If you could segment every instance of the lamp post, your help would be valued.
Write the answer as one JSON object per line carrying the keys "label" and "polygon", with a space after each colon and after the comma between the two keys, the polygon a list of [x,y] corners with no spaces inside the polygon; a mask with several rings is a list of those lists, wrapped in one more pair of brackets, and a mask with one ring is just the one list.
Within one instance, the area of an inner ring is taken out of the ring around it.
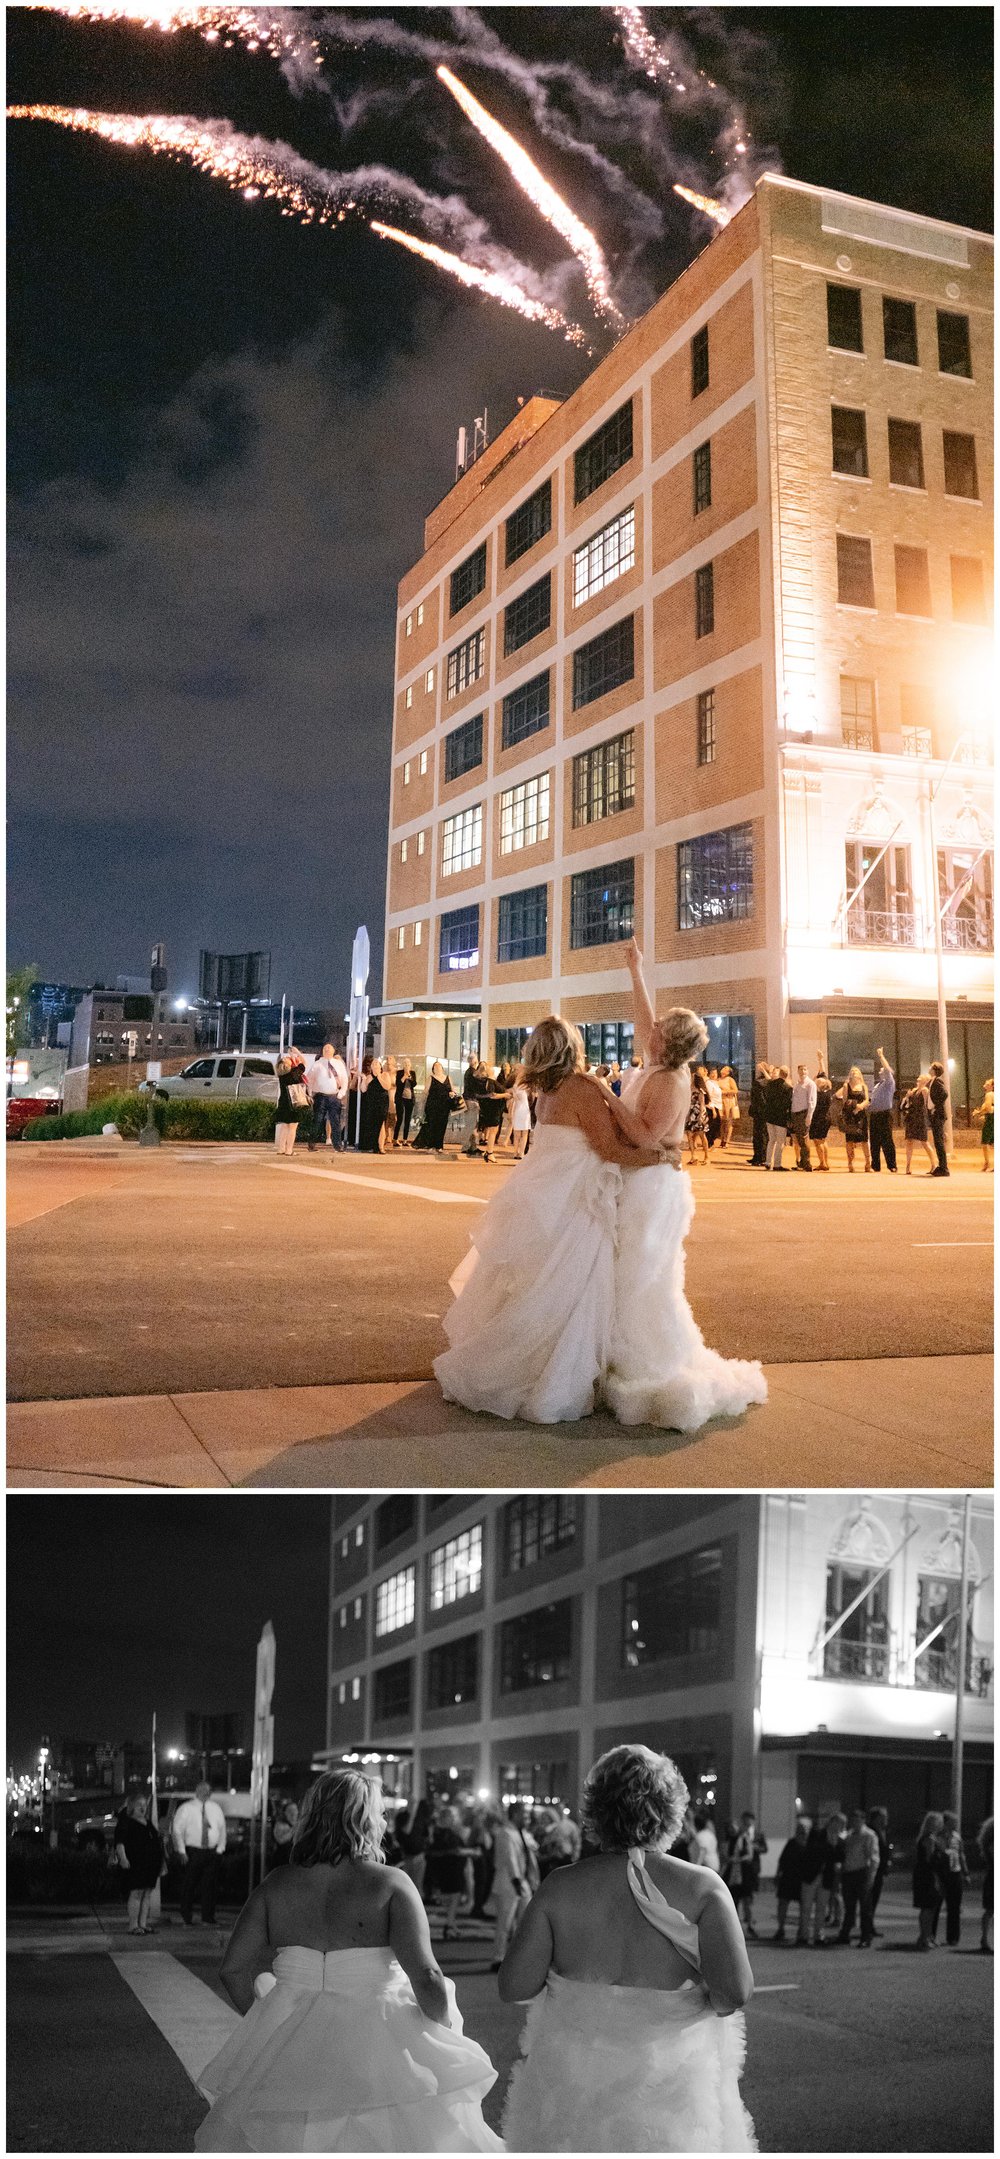
{"label": "lamp post", "polygon": [[968,1599],[971,1515],[971,1493],[966,1492],[964,1502],[960,1597],[958,1617],[959,1631],[956,1661],[956,1696],[952,1772],[952,1810],[956,1815],[960,1832],[963,1795],[964,1716],[967,1652],[967,1623],[966,1616]]}
{"label": "lamp post", "polygon": [[939,1045],[939,1059],[943,1066],[947,1091],[944,1139],[946,1154],[953,1152],[952,1090],[944,973],[944,948],[934,815],[935,800],[959,752],[969,743],[975,744],[978,738],[975,729],[966,729],[958,737],[937,781],[928,785],[927,794],[928,834],[931,859],[931,902],[934,925]]}

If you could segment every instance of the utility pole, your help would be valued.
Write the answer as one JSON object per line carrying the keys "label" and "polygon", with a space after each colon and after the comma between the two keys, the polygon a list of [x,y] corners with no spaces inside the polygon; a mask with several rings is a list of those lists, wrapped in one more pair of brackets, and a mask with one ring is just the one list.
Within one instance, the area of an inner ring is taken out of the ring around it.
{"label": "utility pole", "polygon": [[960,1832],[963,1795],[963,1766],[965,1688],[967,1659],[967,1630],[966,1617],[968,1597],[971,1514],[971,1492],[966,1492],[964,1499],[960,1598],[958,1614],[959,1631],[956,1662],[956,1696],[952,1770],[952,1810],[956,1815]]}
{"label": "utility pole", "polygon": [[165,945],[161,942],[152,947],[150,982],[152,997],[151,1047],[152,1055],[151,1063],[147,1065],[147,1077],[149,1088],[146,1123],[139,1135],[139,1146],[156,1146],[160,1144],[160,1133],[155,1118],[155,1081],[161,1076],[162,1062],[158,1055],[158,1040],[162,1027],[163,997],[167,987],[167,973],[165,963]]}

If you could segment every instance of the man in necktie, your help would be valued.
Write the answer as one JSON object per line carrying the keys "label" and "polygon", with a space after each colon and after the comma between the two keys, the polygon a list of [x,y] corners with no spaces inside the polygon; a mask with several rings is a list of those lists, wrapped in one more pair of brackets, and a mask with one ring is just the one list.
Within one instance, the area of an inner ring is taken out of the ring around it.
{"label": "man in necktie", "polygon": [[180,1902],[182,1920],[186,1926],[194,1924],[194,1903],[199,1894],[202,1921],[208,1925],[214,1922],[219,1858],[226,1846],[226,1821],[221,1806],[212,1798],[210,1785],[203,1780],[196,1786],[194,1797],[183,1802],[177,1809],[173,1824],[173,1843],[183,1865]]}

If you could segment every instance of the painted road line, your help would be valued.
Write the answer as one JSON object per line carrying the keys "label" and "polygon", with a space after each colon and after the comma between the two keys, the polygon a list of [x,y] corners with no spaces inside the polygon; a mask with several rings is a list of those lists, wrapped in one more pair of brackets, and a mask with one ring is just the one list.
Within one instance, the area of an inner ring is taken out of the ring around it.
{"label": "painted road line", "polygon": [[798,1983],[784,1983],[786,1984],[755,1985],[753,1998],[765,1994],[773,1994],[800,1990]]}
{"label": "painted road line", "polygon": [[168,1953],[155,1951],[143,1953],[115,1953],[110,1960],[175,2053],[192,2082],[197,2086],[201,2075],[241,2021],[236,2011],[225,2004],[206,1984]]}
{"label": "painted road line", "polygon": [[[370,1188],[385,1194],[425,1199],[435,1203],[486,1207],[488,1200],[479,1196],[448,1193],[439,1190],[336,1170],[329,1170],[307,1165],[298,1165],[287,1158],[290,1171],[297,1176],[307,1175],[344,1184]],[[275,1158],[270,1165],[276,1169],[281,1166]]]}
{"label": "painted road line", "polygon": [[986,1240],[938,1240],[914,1243],[911,1248],[919,1249],[991,1248],[993,1244],[993,1239]]}

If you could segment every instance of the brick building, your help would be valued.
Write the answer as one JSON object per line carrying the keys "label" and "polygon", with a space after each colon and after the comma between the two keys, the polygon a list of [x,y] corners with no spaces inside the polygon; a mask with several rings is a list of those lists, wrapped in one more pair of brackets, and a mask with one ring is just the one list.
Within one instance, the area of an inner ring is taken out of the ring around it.
{"label": "brick building", "polygon": [[942,948],[956,1112],[967,1110],[992,1067],[989,992],[993,931],[989,702],[992,242],[973,232],[768,175],[748,203],[564,403],[534,396],[426,518],[424,553],[399,586],[383,1016],[385,1047],[412,1056],[444,1056],[456,1075],[471,1045],[489,1058],[515,1054],[532,1024],[554,1006],[581,1025],[593,1060],[628,1050],[630,1010],[622,940],[637,935],[658,1000],[691,1003],[710,1023],[709,1057],[737,1064],[745,1084],[754,1055],[827,1057],[838,1074],[882,1044],[905,1082],[937,1052],[937,949]]}
{"label": "brick building", "polygon": [[[318,1761],[371,1758],[391,1791],[556,1799],[577,1807],[586,1770],[602,1750],[621,1741],[642,1741],[672,1753],[694,1794],[714,1806],[720,1819],[756,1806],[769,1840],[787,1836],[797,1808],[886,1804],[898,1835],[912,1834],[925,1807],[949,1803],[961,1582],[962,1504],[936,1494],[806,1492],[756,1495],[340,1495],[332,1500],[327,1734]],[[989,1810],[993,1701],[992,1496],[975,1494],[972,1503],[964,1700],[966,1821],[974,1829]]]}

